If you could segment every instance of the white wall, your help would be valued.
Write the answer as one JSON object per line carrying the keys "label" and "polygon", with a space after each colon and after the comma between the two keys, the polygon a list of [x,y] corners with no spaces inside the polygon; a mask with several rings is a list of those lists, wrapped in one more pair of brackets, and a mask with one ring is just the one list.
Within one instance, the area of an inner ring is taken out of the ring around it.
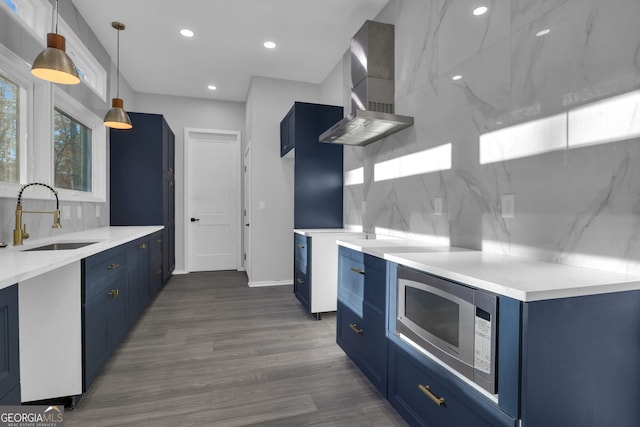
{"label": "white wall", "polygon": [[[252,244],[251,259],[250,284],[254,285],[273,284],[291,284],[293,279],[293,159],[280,159],[280,133],[279,124],[295,101],[319,103],[320,95],[320,85],[309,84],[259,77],[253,77],[247,100],[246,123],[247,136],[246,141],[251,143],[252,188],[250,228]],[[264,203],[266,208],[263,212],[258,209],[260,203]]]}
{"label": "white wall", "polygon": [[[245,117],[245,103],[171,96],[136,93],[134,105],[137,111],[147,113],[163,114],[175,135],[175,159],[176,169],[175,173],[176,193],[176,273],[184,272],[186,268],[184,245],[185,244],[184,191],[184,128],[200,128],[239,131],[244,133]],[[133,111],[129,106],[127,111]]]}

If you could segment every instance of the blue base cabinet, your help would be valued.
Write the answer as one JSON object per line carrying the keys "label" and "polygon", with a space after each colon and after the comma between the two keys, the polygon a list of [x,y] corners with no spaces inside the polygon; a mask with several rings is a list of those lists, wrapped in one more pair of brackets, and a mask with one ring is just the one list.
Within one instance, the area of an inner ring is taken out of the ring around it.
{"label": "blue base cabinet", "polygon": [[596,295],[523,303],[522,354],[522,427],[560,427],[571,426],[590,427],[639,425],[640,415],[640,290]]}
{"label": "blue base cabinet", "polygon": [[19,405],[21,400],[20,393],[19,339],[18,296],[18,285],[13,285],[0,290],[0,351],[0,384],[0,405]]}
{"label": "blue base cabinet", "polygon": [[82,263],[82,301],[83,389],[85,393],[149,304],[153,301],[162,284],[162,244],[163,232],[159,231],[148,236],[84,259]]}
{"label": "blue base cabinet", "polygon": [[385,330],[386,288],[386,261],[339,246],[338,273],[338,302],[336,326],[336,340],[338,344],[383,395],[387,396],[387,342]]}
{"label": "blue base cabinet", "polygon": [[452,380],[449,373],[399,340],[394,337],[389,341],[389,376],[388,399],[391,404],[411,426],[446,427],[514,427],[518,421],[503,412],[492,402],[472,390],[466,385],[461,385]]}
{"label": "blue base cabinet", "polygon": [[[310,261],[311,247],[311,238],[300,234],[294,233],[294,293],[296,297],[301,303],[307,311],[311,312],[311,265]],[[315,318],[319,319],[319,315]]]}

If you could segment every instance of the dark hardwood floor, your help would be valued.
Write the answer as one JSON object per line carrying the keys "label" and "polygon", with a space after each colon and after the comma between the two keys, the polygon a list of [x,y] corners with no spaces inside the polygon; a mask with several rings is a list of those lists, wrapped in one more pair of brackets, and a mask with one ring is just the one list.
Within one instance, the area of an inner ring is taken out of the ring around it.
{"label": "dark hardwood floor", "polygon": [[205,272],[173,277],[146,312],[75,409],[65,411],[65,426],[300,426],[405,426],[404,422],[335,343],[335,313],[324,314],[322,320],[316,321],[306,314],[288,286],[248,288],[246,274],[237,272]]}

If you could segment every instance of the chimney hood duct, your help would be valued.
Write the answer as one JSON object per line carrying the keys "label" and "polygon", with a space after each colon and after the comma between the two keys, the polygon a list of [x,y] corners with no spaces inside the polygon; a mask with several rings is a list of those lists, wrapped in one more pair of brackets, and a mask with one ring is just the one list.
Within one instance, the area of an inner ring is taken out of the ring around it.
{"label": "chimney hood duct", "polygon": [[394,114],[394,25],[367,20],[353,38],[351,44],[351,72],[352,90],[351,97],[352,107],[351,114],[340,121],[320,135],[319,140],[321,142],[360,146],[366,145],[413,125],[413,117],[403,116]]}

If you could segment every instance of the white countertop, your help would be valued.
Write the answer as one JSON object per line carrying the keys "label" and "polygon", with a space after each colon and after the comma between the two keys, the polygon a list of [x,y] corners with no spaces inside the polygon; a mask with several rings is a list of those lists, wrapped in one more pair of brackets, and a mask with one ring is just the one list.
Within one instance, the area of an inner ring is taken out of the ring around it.
{"label": "white countertop", "polygon": [[640,289],[640,277],[518,257],[445,246],[428,246],[427,243],[399,239],[395,240],[375,240],[337,241],[340,245],[435,275],[526,302],[567,297],[572,297]]}
{"label": "white countertop", "polygon": [[[65,234],[56,237],[34,240],[27,240],[25,246],[9,246],[5,248],[0,248],[0,289],[2,289],[25,280],[53,270],[76,261],[161,230],[164,226],[118,226],[114,227],[107,227]],[[33,251],[25,252],[25,250],[55,242],[89,242],[89,241],[98,243],[76,249],[66,250]]]}
{"label": "white countertop", "polygon": [[346,229],[342,228],[327,228],[325,229],[294,229],[294,233],[306,236],[311,236],[323,234],[356,234],[364,237],[364,233]]}

